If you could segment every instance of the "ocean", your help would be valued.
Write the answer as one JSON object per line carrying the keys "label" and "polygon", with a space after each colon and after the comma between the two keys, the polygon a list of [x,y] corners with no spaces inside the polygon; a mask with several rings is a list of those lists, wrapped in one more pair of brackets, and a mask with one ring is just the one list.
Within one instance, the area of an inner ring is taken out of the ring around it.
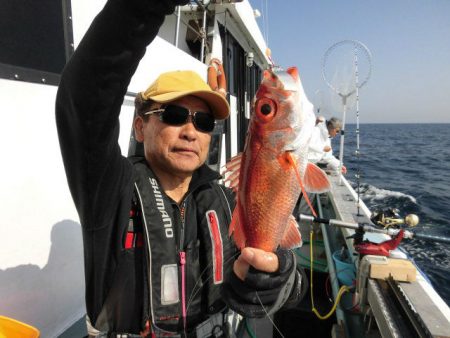
{"label": "ocean", "polygon": [[[356,124],[347,124],[345,130],[344,164],[348,170],[346,177],[356,190],[356,174],[359,166],[361,175],[360,182],[361,197],[371,211],[389,208],[397,208],[402,217],[410,213],[418,215],[421,222],[412,230],[429,234],[450,237],[450,124],[360,124],[360,158],[355,157],[356,143]],[[427,276],[438,293],[450,306],[450,244],[412,239],[403,241],[402,246],[412,257],[418,266]],[[339,156],[339,136],[332,141],[335,156]]]}

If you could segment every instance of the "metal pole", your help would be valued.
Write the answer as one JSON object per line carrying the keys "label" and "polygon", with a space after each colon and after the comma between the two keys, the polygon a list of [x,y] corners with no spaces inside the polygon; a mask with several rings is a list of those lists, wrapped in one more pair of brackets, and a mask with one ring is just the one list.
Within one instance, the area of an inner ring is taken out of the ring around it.
{"label": "metal pole", "polygon": [[343,185],[342,176],[342,170],[344,153],[344,149],[345,129],[346,114],[347,106],[347,98],[350,94],[345,95],[341,94],[338,94],[341,96],[343,104],[343,112],[341,133],[340,142],[340,147],[339,158],[340,162],[338,172],[340,178],[339,181],[339,185]]}
{"label": "metal pole", "polygon": [[355,64],[355,76],[356,98],[356,134],[357,144],[355,154],[357,158],[357,171],[356,175],[357,185],[357,216],[361,216],[360,211],[360,154],[360,144],[359,121],[359,83],[358,64],[357,47],[356,45],[354,50]]}
{"label": "metal pole", "polygon": [[200,57],[200,61],[203,62],[204,62],[204,53],[206,34],[206,23],[207,11],[205,7],[204,9],[203,16],[202,35],[201,46]]}
{"label": "metal pole", "polygon": [[[329,267],[330,282],[334,299],[336,299],[339,291],[339,284],[335,267],[332,257],[328,235],[328,232],[324,223],[320,223],[326,254],[328,269]],[[336,315],[338,322],[347,322],[345,317],[342,309],[339,304],[336,310]],[[319,215],[323,218],[323,212],[319,194],[315,197],[317,198],[317,204]],[[312,222],[310,218],[307,218],[308,221]],[[300,217],[305,215],[300,214]],[[345,324],[344,327],[348,327]],[[309,244],[312,245],[312,243]]]}
{"label": "metal pole", "polygon": [[177,6],[177,13],[176,15],[177,17],[175,31],[175,47],[178,47],[179,31],[180,22],[181,10],[181,6]]}

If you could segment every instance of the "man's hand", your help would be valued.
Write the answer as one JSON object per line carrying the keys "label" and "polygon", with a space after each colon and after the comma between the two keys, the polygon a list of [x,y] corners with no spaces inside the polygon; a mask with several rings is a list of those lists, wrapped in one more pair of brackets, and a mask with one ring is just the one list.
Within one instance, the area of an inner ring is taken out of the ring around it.
{"label": "man's hand", "polygon": [[[296,270],[296,261],[293,252],[290,250],[280,248],[274,253],[255,248],[247,247],[241,250],[241,254],[235,262],[233,268],[233,272],[229,278],[225,285],[224,292],[225,300],[230,308],[236,312],[247,317],[254,318],[262,317],[275,312],[279,310],[290,296],[294,286],[298,280]],[[294,298],[297,298],[297,291]]]}
{"label": "man's hand", "polygon": [[347,173],[347,169],[343,164],[342,166],[342,170],[341,168],[342,174],[346,174]]}
{"label": "man's hand", "polygon": [[329,146],[325,146],[323,150],[325,151],[323,152],[327,152],[331,151],[332,148]]}
{"label": "man's hand", "polygon": [[257,270],[271,273],[278,271],[279,267],[279,263],[278,256],[271,252],[267,252],[263,250],[255,248],[247,247],[242,249],[241,253],[237,260],[234,263],[233,270],[237,277],[243,281],[244,281],[248,271],[249,267],[252,266]]}

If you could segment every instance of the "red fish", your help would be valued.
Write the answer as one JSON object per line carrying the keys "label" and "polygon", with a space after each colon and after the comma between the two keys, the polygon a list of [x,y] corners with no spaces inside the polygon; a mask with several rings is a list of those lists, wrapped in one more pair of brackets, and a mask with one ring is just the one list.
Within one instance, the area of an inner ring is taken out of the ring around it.
{"label": "red fish", "polygon": [[315,165],[307,161],[308,147],[315,121],[312,105],[306,97],[296,67],[279,72],[265,71],[262,82],[256,94],[244,151],[232,159],[226,166],[227,181],[237,194],[237,202],[230,227],[236,245],[241,249],[248,246],[262,249],[266,251],[275,251],[278,246],[289,248],[300,246],[302,242],[297,223],[292,214],[302,189],[308,192],[320,193],[329,190],[330,184],[325,173]]}

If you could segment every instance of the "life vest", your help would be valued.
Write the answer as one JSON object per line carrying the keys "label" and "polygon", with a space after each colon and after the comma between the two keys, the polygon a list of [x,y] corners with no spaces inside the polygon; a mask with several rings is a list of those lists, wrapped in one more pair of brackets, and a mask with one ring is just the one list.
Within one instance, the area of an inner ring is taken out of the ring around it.
{"label": "life vest", "polygon": [[227,87],[225,74],[223,66],[221,61],[216,58],[212,58],[210,62],[208,69],[208,84],[210,85],[211,89],[217,92],[226,98],[227,91]]}
{"label": "life vest", "polygon": [[[135,169],[135,190],[143,221],[143,238],[147,263],[148,297],[146,309],[150,315],[153,327],[161,331],[175,332],[183,329],[183,315],[188,319],[202,314],[197,311],[207,311],[208,316],[221,311],[226,307],[221,297],[222,285],[226,276],[230,275],[232,266],[229,262],[235,251],[228,238],[228,225],[231,220],[231,211],[224,193],[216,183],[209,183],[197,188],[186,197],[186,227],[196,227],[196,240],[186,246],[180,245],[178,230],[182,225],[178,207],[174,209],[169,200],[162,191],[157,180],[143,158],[132,158]],[[198,297],[192,296],[197,291]]]}

